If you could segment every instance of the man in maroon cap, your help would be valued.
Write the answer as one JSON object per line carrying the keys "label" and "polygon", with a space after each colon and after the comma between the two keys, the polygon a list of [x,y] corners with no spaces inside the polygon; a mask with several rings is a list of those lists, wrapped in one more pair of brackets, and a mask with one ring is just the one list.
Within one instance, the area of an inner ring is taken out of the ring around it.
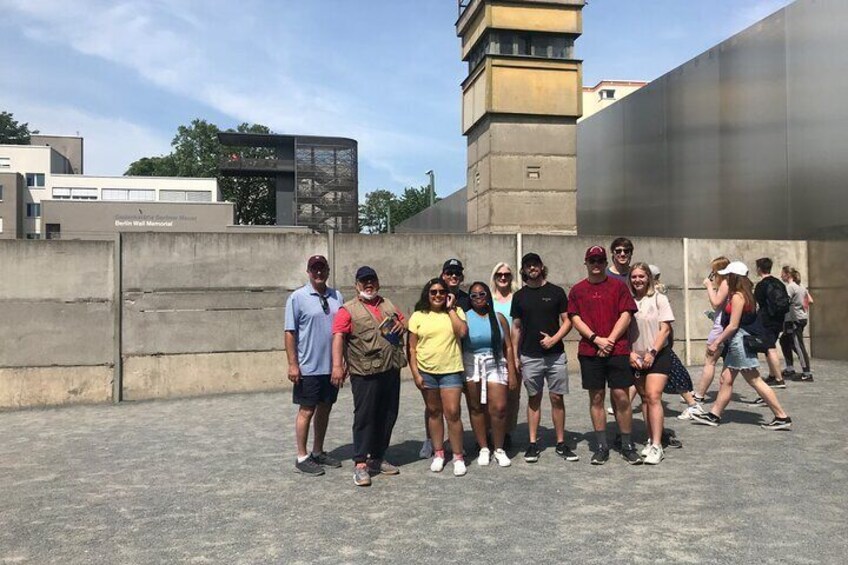
{"label": "man in maroon cap", "polygon": [[[327,286],[327,282],[330,270],[326,258],[321,255],[314,255],[308,259],[307,267],[308,283],[291,294],[287,299],[285,313],[285,345],[288,362],[288,378],[293,384],[293,402],[299,406],[296,422],[297,459],[295,469],[304,475],[317,476],[324,474],[324,467],[341,467],[341,463],[326,453],[323,445],[331,409],[337,398],[338,386],[331,382],[332,360],[332,320],[344,301],[340,292]],[[307,452],[307,442],[310,424],[314,420],[313,448],[311,453]]]}
{"label": "man in maroon cap", "polygon": [[598,445],[591,461],[594,465],[603,465],[609,459],[609,448],[606,435],[606,412],[604,406],[605,388],[609,386],[622,439],[621,455],[630,464],[642,463],[631,440],[632,418],[628,389],[634,382],[634,376],[629,363],[630,346],[628,330],[632,315],[638,310],[627,286],[617,279],[607,276],[607,257],[605,249],[600,246],[592,246],[586,251],[585,260],[588,276],[572,287],[568,297],[568,313],[574,327],[582,337],[578,347],[578,358],[580,363],[582,384],[590,395],[590,413]]}

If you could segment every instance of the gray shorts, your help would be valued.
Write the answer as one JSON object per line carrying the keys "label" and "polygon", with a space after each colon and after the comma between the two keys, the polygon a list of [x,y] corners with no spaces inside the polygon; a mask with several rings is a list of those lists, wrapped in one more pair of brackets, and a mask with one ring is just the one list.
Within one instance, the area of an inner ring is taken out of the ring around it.
{"label": "gray shorts", "polygon": [[548,388],[550,392],[562,395],[569,393],[569,386],[566,356],[564,352],[559,354],[548,354],[542,357],[529,357],[524,355],[520,355],[522,379],[529,396],[535,396],[543,391],[545,379],[547,380]]}

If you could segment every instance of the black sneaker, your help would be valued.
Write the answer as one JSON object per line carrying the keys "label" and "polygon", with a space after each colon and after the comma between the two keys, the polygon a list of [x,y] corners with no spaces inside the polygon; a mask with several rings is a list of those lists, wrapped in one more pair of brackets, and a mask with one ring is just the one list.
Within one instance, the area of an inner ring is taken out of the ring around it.
{"label": "black sneaker", "polygon": [[693,398],[697,404],[703,404],[705,401],[705,396],[697,396],[699,395],[693,393]]}
{"label": "black sneaker", "polygon": [[556,446],[556,454],[568,461],[578,461],[579,457],[576,453],[571,450],[565,442],[559,442]]}
{"label": "black sneaker", "polygon": [[789,430],[792,425],[792,419],[788,416],[784,418],[775,418],[770,422],[766,424],[761,424],[760,427],[767,430]]}
{"label": "black sneaker", "polygon": [[329,467],[338,468],[342,467],[342,462],[332,457],[327,453],[323,451],[317,455],[312,453],[311,458],[314,462],[323,467],[324,466]]}
{"label": "black sneaker", "polygon": [[633,465],[637,465],[642,464],[642,460],[634,445],[632,443],[622,447],[621,455],[629,464]]}
{"label": "black sneaker", "polygon": [[295,466],[297,471],[305,475],[312,476],[320,476],[325,474],[324,470],[310,455],[307,459],[301,462],[296,462]]}
{"label": "black sneaker", "polygon": [[692,422],[698,424],[709,425],[707,426],[717,427],[720,423],[720,418],[716,416],[710,412],[703,414],[692,413]]}
{"label": "black sneaker", "polygon": [[784,369],[781,373],[783,380],[796,378],[798,374],[794,370],[790,370]]}
{"label": "black sneaker", "polygon": [[536,443],[530,443],[527,448],[524,455],[524,460],[529,463],[533,463],[537,462],[540,456],[540,451],[538,448]]}
{"label": "black sneaker", "polygon": [[592,456],[591,461],[591,465],[602,465],[606,463],[609,459],[609,455],[610,453],[608,448],[599,447]]}
{"label": "black sneaker", "polygon": [[773,375],[769,375],[765,380],[766,384],[773,388],[780,389],[786,389],[786,384],[784,379],[779,379]]}
{"label": "black sneaker", "polygon": [[752,406],[763,407],[767,407],[767,405],[763,398],[758,396],[757,398],[752,401],[746,401],[746,403]]}
{"label": "black sneaker", "polygon": [[811,372],[806,372],[801,374],[798,378],[799,381],[806,382],[813,382],[814,380],[813,376]]}
{"label": "black sneaker", "polygon": [[674,448],[682,448],[683,446],[682,442],[676,437],[676,433],[672,430],[664,429],[661,436],[661,445],[664,449],[669,447]]}

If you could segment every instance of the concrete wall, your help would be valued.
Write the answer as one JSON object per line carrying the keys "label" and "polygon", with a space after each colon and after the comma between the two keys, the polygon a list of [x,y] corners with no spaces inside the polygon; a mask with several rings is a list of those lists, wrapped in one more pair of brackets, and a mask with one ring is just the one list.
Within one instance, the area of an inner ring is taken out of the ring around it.
{"label": "concrete wall", "polygon": [[394,227],[393,232],[398,233],[424,233],[463,234],[467,232],[467,204],[466,189],[462,188]]}
{"label": "concrete wall", "polygon": [[[306,283],[306,258],[320,252],[331,262],[331,282],[349,298],[353,296],[353,274],[361,265],[370,265],[380,274],[383,293],[409,315],[425,281],[439,275],[444,260],[457,256],[465,263],[466,286],[475,280],[488,280],[494,263],[506,261],[515,267],[520,255],[530,251],[538,252],[548,265],[550,281],[568,288],[586,275],[582,255],[590,244],[610,245],[610,236],[396,234],[376,236],[363,235],[134,233],[121,235],[115,242],[65,241],[0,241],[0,389],[0,408],[160,398],[217,393],[283,389],[288,387],[283,339],[284,306],[290,292]],[[676,350],[698,362],[709,325],[702,313],[708,306],[702,283],[711,258],[720,254],[752,264],[758,256],[772,256],[777,266],[787,262],[808,273],[807,246],[802,242],[635,238],[635,259],[660,265],[675,314]],[[844,347],[843,340],[818,328],[819,304],[837,303],[836,294],[814,282],[822,269],[812,268],[816,298],[813,323],[829,348]],[[576,335],[567,337],[569,359],[576,360]],[[842,249],[824,248],[816,253],[836,256]],[[112,372],[120,379],[113,392]]]}
{"label": "concrete wall", "polygon": [[56,242],[20,241],[0,241],[0,392],[0,408],[88,402],[105,402],[111,400],[115,337],[114,268],[114,244],[110,242]]}
{"label": "concrete wall", "polygon": [[23,195],[23,188],[25,181],[23,175],[16,173],[0,173],[0,203],[0,219],[2,219],[2,228],[0,231],[0,239],[18,239],[22,237],[22,217],[24,213],[22,201]]}
{"label": "concrete wall", "polygon": [[813,344],[812,355],[826,359],[848,360],[848,283],[843,271],[844,260],[848,251],[848,241],[809,241],[809,269],[802,272],[803,284],[807,285],[815,302],[811,307],[810,333]]}

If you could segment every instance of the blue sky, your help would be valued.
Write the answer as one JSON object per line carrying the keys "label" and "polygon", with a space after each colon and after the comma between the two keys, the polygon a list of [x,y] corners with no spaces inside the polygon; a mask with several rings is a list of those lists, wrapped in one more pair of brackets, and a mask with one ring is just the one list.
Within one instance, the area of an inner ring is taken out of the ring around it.
{"label": "blue sky", "polygon": [[[360,195],[380,187],[400,192],[404,186],[426,184],[425,170],[435,169],[438,193],[443,197],[465,184],[465,141],[460,132],[460,84],[466,73],[454,31],[456,0],[143,0],[0,0],[0,107],[45,133],[79,134],[85,137],[86,174],[121,174],[138,157],[168,153],[176,128],[199,116],[227,129],[245,121],[265,124],[276,132],[351,137],[359,141]],[[651,80],[786,5],[790,0],[591,0],[584,10],[584,34],[577,42],[577,56],[584,60],[584,81],[588,86],[602,79]]]}

